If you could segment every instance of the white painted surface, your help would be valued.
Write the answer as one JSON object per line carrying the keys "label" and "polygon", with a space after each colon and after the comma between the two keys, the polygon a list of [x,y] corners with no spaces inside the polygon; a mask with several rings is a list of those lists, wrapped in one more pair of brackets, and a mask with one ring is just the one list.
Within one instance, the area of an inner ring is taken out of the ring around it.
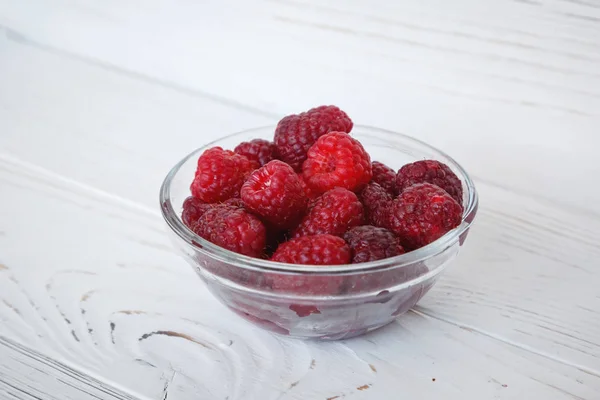
{"label": "white painted surface", "polygon": [[[124,394],[151,399],[365,399],[600,399],[600,170],[596,154],[600,144],[600,3],[593,0],[515,1],[246,1],[32,1],[0,1],[0,335],[120,389],[103,390],[96,380],[45,379],[65,373],[36,356],[34,363],[13,347],[0,345],[0,398],[129,398]],[[409,133],[449,152],[475,176],[482,199],[479,214],[463,253],[419,307],[389,327],[366,337],[337,343],[302,342],[274,336],[242,322],[212,299],[190,268],[170,249],[156,205],[158,186],[169,168],[189,150],[229,132],[276,122],[283,115],[324,103],[339,104],[358,122]]]}

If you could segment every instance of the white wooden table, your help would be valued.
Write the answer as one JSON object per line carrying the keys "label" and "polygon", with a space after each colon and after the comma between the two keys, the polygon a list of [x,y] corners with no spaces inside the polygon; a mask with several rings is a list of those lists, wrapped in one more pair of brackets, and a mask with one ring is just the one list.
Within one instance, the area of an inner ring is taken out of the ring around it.
{"label": "white wooden table", "polygon": [[[183,0],[0,0],[0,399],[322,399],[587,399],[600,400],[600,6],[599,0],[271,0],[257,1]],[[158,187],[169,168],[187,152],[219,136],[247,128],[275,123],[281,116],[325,103],[340,105],[357,122],[408,133],[447,151],[474,175],[482,199],[479,214],[463,253],[419,306],[388,327],[359,339],[329,343],[304,342],[275,336],[255,328],[225,310],[170,247],[157,207]]]}

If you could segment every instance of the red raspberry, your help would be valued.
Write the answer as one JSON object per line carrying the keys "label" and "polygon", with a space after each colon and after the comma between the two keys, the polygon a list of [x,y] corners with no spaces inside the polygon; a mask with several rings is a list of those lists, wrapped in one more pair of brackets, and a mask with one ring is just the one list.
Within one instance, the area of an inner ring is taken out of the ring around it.
{"label": "red raspberry", "polygon": [[424,160],[405,165],[398,171],[396,179],[396,185],[399,193],[411,186],[418,183],[430,183],[443,189],[451,195],[458,203],[462,205],[463,199],[463,189],[460,179],[452,172],[448,166],[438,161],[432,160]]}
{"label": "red raspberry", "polygon": [[296,115],[290,115],[285,117],[279,122],[275,131],[274,140],[280,159],[291,165],[296,171],[300,171],[303,163],[311,146],[316,142],[319,137],[333,131],[350,132],[353,126],[351,119],[347,115],[347,114],[335,106],[320,106],[303,113]]}
{"label": "red raspberry", "polygon": [[205,203],[199,199],[191,196],[185,199],[183,204],[182,219],[183,222],[188,228],[193,229],[193,227],[197,222],[200,217],[208,210],[213,206]]}
{"label": "red raspberry", "polygon": [[335,187],[342,187],[354,191],[358,190],[365,186],[372,178],[371,160],[368,154],[359,142],[346,133],[340,132],[333,132],[320,137],[310,149],[306,160],[303,165],[303,174],[308,185],[314,191],[322,193]]}
{"label": "red raspberry", "polygon": [[193,229],[196,234],[213,243],[234,252],[253,257],[262,257],[265,251],[266,237],[266,230],[264,225],[258,218],[239,207],[232,205],[224,204],[215,205],[202,215]]}
{"label": "red raspberry", "polygon": [[289,165],[281,161],[273,160],[251,174],[241,188],[241,197],[247,209],[262,217],[276,228],[285,229],[291,228],[297,224],[303,216],[307,206],[308,199],[305,195],[301,180]]}
{"label": "red raspberry", "polygon": [[[306,236],[294,239],[281,244],[271,259],[273,261],[298,264],[319,265],[337,265],[348,264],[351,259],[351,251],[345,241],[339,237],[325,234],[324,235]],[[271,284],[273,290],[279,292],[285,292],[293,294],[312,295],[333,295],[341,292],[344,282],[344,277],[337,275],[318,275],[314,274],[294,275],[279,273],[272,273],[267,279]],[[304,317],[314,314],[321,314],[317,304],[304,304],[292,304],[288,307],[300,317]]]}
{"label": "red raspberry", "polygon": [[396,195],[396,173],[393,169],[382,163],[377,161],[372,161],[372,169],[373,175],[372,182],[377,183],[388,191],[392,195]]}
{"label": "red raspberry", "polygon": [[336,188],[327,192],[312,202],[308,212],[294,232],[292,237],[298,238],[302,236],[322,234],[328,234],[340,236],[346,232],[349,228],[362,224],[364,220],[364,213],[362,204],[354,193],[344,188]]}
{"label": "red raspberry", "polygon": [[262,166],[266,164],[270,161],[276,159],[276,155],[277,149],[274,143],[263,139],[255,139],[248,142],[241,142],[234,150],[235,153],[245,156],[250,160],[256,161]]}
{"label": "red raspberry", "polygon": [[449,231],[460,225],[462,217],[462,206],[455,201],[446,191],[434,185],[427,183],[414,185],[404,190],[392,203],[389,210],[388,228],[397,235],[405,248],[413,250],[426,245],[436,240]]}
{"label": "red raspberry", "polygon": [[387,211],[393,199],[389,192],[387,191],[377,183],[372,182],[366,186],[360,194],[360,198],[364,206],[365,210],[366,219],[369,224],[381,227],[385,227],[387,223]]}
{"label": "red raspberry", "polygon": [[360,263],[378,260],[396,256],[404,253],[404,250],[396,236],[391,232],[383,228],[367,225],[352,228],[344,234],[344,238],[352,250],[352,263]]}
{"label": "red raspberry", "polygon": [[[348,264],[351,259],[351,250],[342,238],[336,236],[325,234],[311,236],[305,236],[293,239],[280,245],[271,259],[273,261],[286,263],[312,265],[335,265]],[[297,285],[299,276],[283,275],[276,275],[283,279],[275,279],[273,287],[275,289],[281,288],[282,281],[287,288],[290,278]],[[312,287],[311,291],[315,290]]]}
{"label": "red raspberry", "polygon": [[256,168],[258,167],[256,162],[248,160],[245,156],[239,155],[219,147],[214,147],[205,151],[198,159],[197,169],[194,180],[191,185],[191,191],[193,196],[198,198],[207,203],[212,203],[221,202],[233,197],[238,197],[240,188],[248,175]]}

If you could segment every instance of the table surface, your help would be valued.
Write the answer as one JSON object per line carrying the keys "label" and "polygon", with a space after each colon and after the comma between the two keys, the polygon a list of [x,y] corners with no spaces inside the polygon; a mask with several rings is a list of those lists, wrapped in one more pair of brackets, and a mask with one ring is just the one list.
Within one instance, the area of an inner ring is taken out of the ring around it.
{"label": "table surface", "polygon": [[[596,0],[345,0],[270,0],[258,1],[180,0],[0,0],[0,353],[0,399],[330,399],[600,399],[600,162],[600,2]],[[196,275],[171,248],[157,206],[157,189],[169,168],[192,149],[230,132],[275,123],[280,117],[321,104],[337,104],[357,122],[410,134],[450,153],[474,176],[481,198],[479,214],[464,250],[430,293],[413,310],[385,328],[361,338],[331,343],[307,342],[271,335],[235,317],[212,298]]]}

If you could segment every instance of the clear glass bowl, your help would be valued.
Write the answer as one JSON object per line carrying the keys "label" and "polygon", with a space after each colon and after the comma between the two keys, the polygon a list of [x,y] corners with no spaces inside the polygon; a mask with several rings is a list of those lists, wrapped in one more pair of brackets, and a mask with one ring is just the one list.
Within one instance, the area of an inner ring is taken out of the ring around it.
{"label": "clear glass bowl", "polygon": [[[210,291],[222,302],[237,314],[256,325],[274,332],[296,337],[334,340],[356,336],[386,325],[415,305],[434,284],[443,270],[458,254],[476,214],[478,201],[474,184],[462,167],[444,153],[420,141],[401,134],[365,126],[355,126],[351,134],[362,143],[374,160],[380,161],[396,169],[407,163],[423,159],[436,159],[448,165],[462,181],[464,192],[464,212],[461,225],[427,246],[399,256],[369,263],[335,266],[313,266],[278,263],[244,256],[217,246],[196,235],[183,224],[180,217],[183,201],[190,195],[189,188],[194,176],[198,157],[205,149],[215,146],[232,149],[241,142],[257,138],[272,139],[274,126],[249,130],[231,135],[213,142],[191,153],[173,167],[165,179],[160,191],[160,202],[163,216],[168,225],[173,243],[207,285]],[[340,291],[325,296],[296,291],[274,291],[269,285],[275,275],[289,275],[301,286],[323,283],[325,279]]]}

